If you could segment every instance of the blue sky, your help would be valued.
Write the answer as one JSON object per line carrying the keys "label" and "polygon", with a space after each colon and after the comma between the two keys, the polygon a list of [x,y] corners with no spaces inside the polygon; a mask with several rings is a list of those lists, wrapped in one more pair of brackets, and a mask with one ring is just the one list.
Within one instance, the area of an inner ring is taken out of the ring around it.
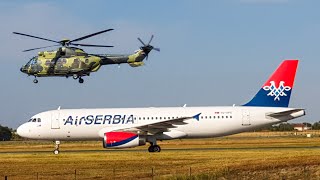
{"label": "blue sky", "polygon": [[[2,43],[0,56],[2,65],[0,117],[0,124],[15,128],[33,115],[42,111],[56,109],[59,105],[63,108],[134,107],[181,106],[185,104],[192,106],[240,105],[250,100],[283,59],[301,59],[292,96],[290,106],[306,108],[308,116],[291,122],[314,122],[320,120],[317,113],[320,88],[318,77],[320,38],[320,22],[319,1],[285,0],[234,0],[168,1],[102,1],[97,0],[89,1],[24,1],[0,1],[0,19],[2,23],[0,37]],[[99,53],[131,53],[142,45],[135,38],[140,37],[146,41],[154,34],[152,45],[161,48],[161,52],[151,52],[145,67],[132,68],[127,65],[117,66],[105,66],[89,77],[85,77],[85,83],[81,85],[72,79],[60,78],[39,78],[39,84],[32,84],[33,78],[21,73],[18,69],[37,53],[37,50],[25,53],[21,50],[51,44],[44,41],[13,35],[12,31],[16,31],[59,40],[63,38],[72,39],[108,28],[114,28],[115,30],[81,42],[92,43],[114,45],[114,48],[85,48],[86,52]]]}

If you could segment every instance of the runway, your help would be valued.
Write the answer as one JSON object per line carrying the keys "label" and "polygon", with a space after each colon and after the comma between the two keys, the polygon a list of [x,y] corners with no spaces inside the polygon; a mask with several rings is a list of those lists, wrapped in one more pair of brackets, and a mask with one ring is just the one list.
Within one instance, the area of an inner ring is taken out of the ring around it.
{"label": "runway", "polygon": [[[288,150],[309,149],[320,149],[320,146],[294,146],[286,147],[281,146],[277,147],[254,147],[246,148],[248,147],[240,148],[242,147],[233,148],[227,147],[229,148],[172,148],[164,149],[160,150],[163,152],[178,151],[235,151],[256,150]],[[110,149],[92,150],[88,149],[88,150],[84,149],[78,150],[64,150],[61,147],[60,152],[61,153],[113,153],[117,152],[117,153],[122,152],[126,153],[129,152],[144,152],[149,153],[147,149]],[[52,147],[52,151],[48,150],[40,151],[4,151],[0,152],[0,154],[21,154],[48,153],[52,153],[53,149]]]}

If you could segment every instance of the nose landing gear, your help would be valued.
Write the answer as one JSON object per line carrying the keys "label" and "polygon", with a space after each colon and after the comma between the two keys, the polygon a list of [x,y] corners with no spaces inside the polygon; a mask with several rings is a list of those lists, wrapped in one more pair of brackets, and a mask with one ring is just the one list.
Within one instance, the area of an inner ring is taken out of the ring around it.
{"label": "nose landing gear", "polygon": [[33,76],[36,78],[33,80],[33,83],[36,83],[34,84],[38,83],[37,76]]}
{"label": "nose landing gear", "polygon": [[60,141],[55,141],[55,150],[52,152],[56,155],[58,155],[60,151],[59,150]]}

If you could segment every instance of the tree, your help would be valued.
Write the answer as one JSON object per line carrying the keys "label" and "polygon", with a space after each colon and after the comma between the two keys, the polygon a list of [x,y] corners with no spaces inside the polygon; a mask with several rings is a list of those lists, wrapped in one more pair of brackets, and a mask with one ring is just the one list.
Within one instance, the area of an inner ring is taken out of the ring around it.
{"label": "tree", "polygon": [[10,128],[6,127],[0,125],[0,141],[6,141],[11,140],[12,137],[12,133]]}
{"label": "tree", "polygon": [[320,122],[316,122],[312,125],[312,129],[315,130],[319,130],[320,128]]}
{"label": "tree", "polygon": [[294,130],[294,128],[292,124],[286,123],[281,123],[280,125],[279,123],[278,130],[279,131],[290,131]]}

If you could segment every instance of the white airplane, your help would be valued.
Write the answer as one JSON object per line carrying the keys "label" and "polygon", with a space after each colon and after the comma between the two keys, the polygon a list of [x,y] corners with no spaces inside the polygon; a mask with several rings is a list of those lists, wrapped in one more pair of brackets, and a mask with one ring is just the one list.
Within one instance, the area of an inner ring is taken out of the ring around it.
{"label": "white airplane", "polygon": [[27,122],[18,127],[17,133],[24,138],[43,140],[51,140],[55,141],[55,147],[54,154],[59,154],[59,149],[60,141],[79,140],[102,140],[104,148],[126,148],[144,145],[148,142],[150,143],[149,152],[160,152],[161,148],[157,144],[157,140],[165,140],[189,138],[206,138],[224,136],[252,130],[268,125],[284,122],[305,115],[305,110],[298,108],[288,108],[289,101],[294,83],[298,60],[285,60],[266,82],[252,100],[242,106],[220,107],[185,107],[136,108],[86,109],[60,109],[43,112],[35,115]]}

